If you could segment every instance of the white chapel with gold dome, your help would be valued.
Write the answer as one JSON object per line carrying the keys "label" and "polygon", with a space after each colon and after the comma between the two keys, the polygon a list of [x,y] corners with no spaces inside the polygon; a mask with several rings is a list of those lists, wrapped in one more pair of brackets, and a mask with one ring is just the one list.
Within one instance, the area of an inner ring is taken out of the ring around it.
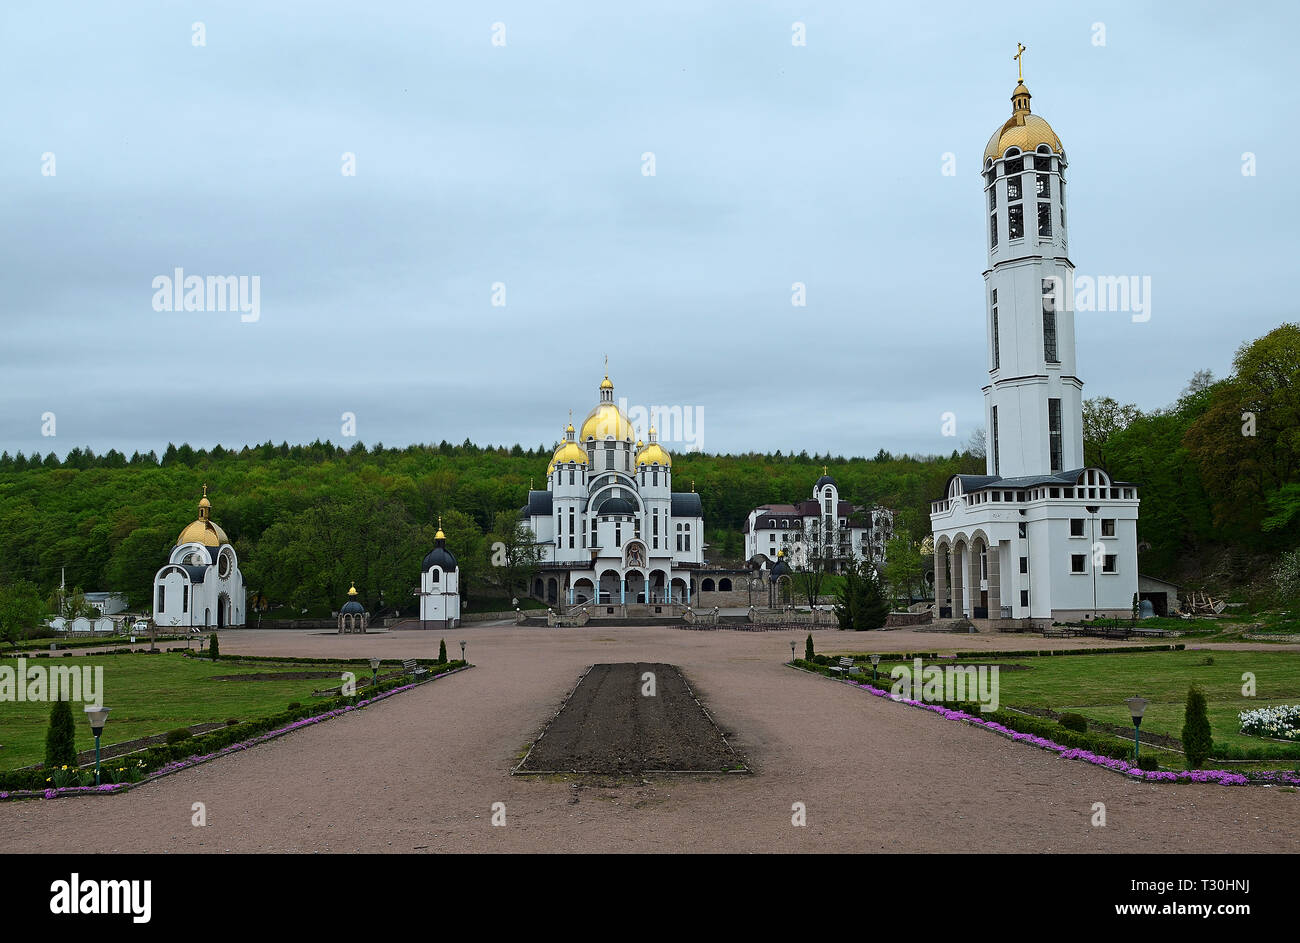
{"label": "white chapel with gold dome", "polygon": [[153,596],[155,624],[161,627],[182,627],[198,630],[243,626],[245,619],[245,591],[236,553],[225,532],[211,517],[211,505],[205,485],[198,509],[198,518],[182,530],[168,560],[155,576]]}
{"label": "white chapel with gold dome", "polygon": [[656,429],[650,425],[643,441],[622,409],[614,402],[613,385],[607,374],[599,386],[599,401],[576,431],[571,421],[547,468],[546,490],[531,490],[523,516],[540,546],[540,565],[533,594],[550,602],[622,604],[691,604],[691,577],[704,563],[702,502],[694,490],[673,491],[673,458],[659,442]]}

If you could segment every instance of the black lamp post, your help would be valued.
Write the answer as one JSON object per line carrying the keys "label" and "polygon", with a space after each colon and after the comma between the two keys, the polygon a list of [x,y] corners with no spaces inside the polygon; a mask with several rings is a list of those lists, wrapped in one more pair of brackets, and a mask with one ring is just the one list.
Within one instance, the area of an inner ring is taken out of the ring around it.
{"label": "black lamp post", "polygon": [[377,670],[380,664],[381,659],[377,657],[372,657],[368,660],[372,669],[372,686],[377,685]]}
{"label": "black lamp post", "polygon": [[873,666],[873,683],[876,682],[878,675],[878,665],[881,659],[881,654],[871,654],[870,659]]}
{"label": "black lamp post", "polygon": [[797,645],[796,641],[792,639],[790,642],[790,644],[792,655],[792,664],[796,659],[796,655]]}
{"label": "black lamp post", "polygon": [[100,748],[102,732],[108,718],[109,708],[86,706],[85,712],[90,723],[95,741],[95,780],[96,786],[100,785]]}
{"label": "black lamp post", "polygon": [[1134,761],[1136,765],[1140,757],[1140,723],[1148,702],[1139,696],[1128,698],[1125,702],[1129,707],[1135,731],[1134,748]]}
{"label": "black lamp post", "polygon": [[465,662],[465,652],[467,643],[464,639],[459,642],[462,652],[462,661]]}

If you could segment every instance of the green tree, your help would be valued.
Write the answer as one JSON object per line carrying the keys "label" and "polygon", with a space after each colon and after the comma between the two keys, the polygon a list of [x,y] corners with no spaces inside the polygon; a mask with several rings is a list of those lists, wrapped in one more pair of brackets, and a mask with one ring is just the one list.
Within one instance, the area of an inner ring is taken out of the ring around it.
{"label": "green tree", "polygon": [[52,705],[45,743],[45,769],[56,769],[66,765],[75,767],[77,754],[75,743],[75,725],[70,703],[62,699],[58,699]]}
{"label": "green tree", "polygon": [[1085,400],[1082,405],[1084,460],[1085,465],[1110,471],[1111,455],[1107,446],[1113,437],[1127,428],[1142,415],[1140,410],[1133,404],[1122,405],[1110,397],[1099,397]]}
{"label": "green tree", "polygon": [[499,585],[507,598],[523,594],[537,570],[542,554],[542,549],[532,531],[525,523],[517,511],[507,510],[495,514],[493,530],[487,537],[490,547],[490,562]]}
{"label": "green tree", "polygon": [[805,651],[805,660],[812,661],[814,657],[815,653],[813,638],[812,634],[809,633],[806,640]]}
{"label": "green tree", "polygon": [[923,574],[923,562],[920,550],[907,532],[901,530],[886,542],[884,574],[891,595],[901,608],[910,603],[913,588],[921,582]]}
{"label": "green tree", "polygon": [[441,639],[438,658],[439,663],[447,663],[447,655],[445,639]]}
{"label": "green tree", "polygon": [[219,645],[219,641],[217,633],[213,632],[210,637],[209,656],[212,660],[219,660],[220,656]]}
{"label": "green tree", "polygon": [[6,641],[16,647],[19,642],[27,638],[33,629],[41,623],[47,611],[45,604],[37,587],[26,580],[20,580],[6,586],[0,586],[0,640]]}
{"label": "green tree", "polygon": [[1185,711],[1185,719],[1181,737],[1188,769],[1198,769],[1203,767],[1213,748],[1211,729],[1208,717],[1206,700],[1203,694],[1194,686],[1188,689]]}

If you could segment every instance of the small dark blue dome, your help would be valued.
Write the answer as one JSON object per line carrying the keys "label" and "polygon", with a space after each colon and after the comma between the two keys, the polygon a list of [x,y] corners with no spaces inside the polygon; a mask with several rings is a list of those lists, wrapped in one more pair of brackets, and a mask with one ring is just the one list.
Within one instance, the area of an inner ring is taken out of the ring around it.
{"label": "small dark blue dome", "polygon": [[426,572],[436,566],[445,571],[454,571],[458,568],[455,556],[445,548],[442,541],[439,541],[439,545],[427,554],[423,561],[422,571]]}
{"label": "small dark blue dome", "polygon": [[349,600],[340,610],[340,614],[365,614],[365,609],[357,600]]}
{"label": "small dark blue dome", "polygon": [[621,514],[633,514],[637,511],[635,507],[629,500],[619,497],[608,499],[602,503],[598,511],[598,515]]}
{"label": "small dark blue dome", "polygon": [[825,473],[824,475],[819,478],[816,483],[816,487],[819,488],[826,484],[829,484],[838,487],[837,483],[834,478]]}
{"label": "small dark blue dome", "polygon": [[790,574],[790,569],[783,559],[778,559],[777,563],[773,567],[770,572],[770,579],[775,580],[781,576]]}

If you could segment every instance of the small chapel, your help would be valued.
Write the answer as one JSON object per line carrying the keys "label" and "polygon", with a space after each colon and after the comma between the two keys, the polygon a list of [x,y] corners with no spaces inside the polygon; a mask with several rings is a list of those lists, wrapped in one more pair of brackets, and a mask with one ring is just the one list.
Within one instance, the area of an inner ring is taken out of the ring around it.
{"label": "small chapel", "polygon": [[182,530],[165,564],[156,574],[153,587],[154,623],[160,627],[179,627],[197,631],[242,626],[245,622],[245,590],[236,552],[224,530],[212,520],[212,507],[205,484],[196,519]]}

